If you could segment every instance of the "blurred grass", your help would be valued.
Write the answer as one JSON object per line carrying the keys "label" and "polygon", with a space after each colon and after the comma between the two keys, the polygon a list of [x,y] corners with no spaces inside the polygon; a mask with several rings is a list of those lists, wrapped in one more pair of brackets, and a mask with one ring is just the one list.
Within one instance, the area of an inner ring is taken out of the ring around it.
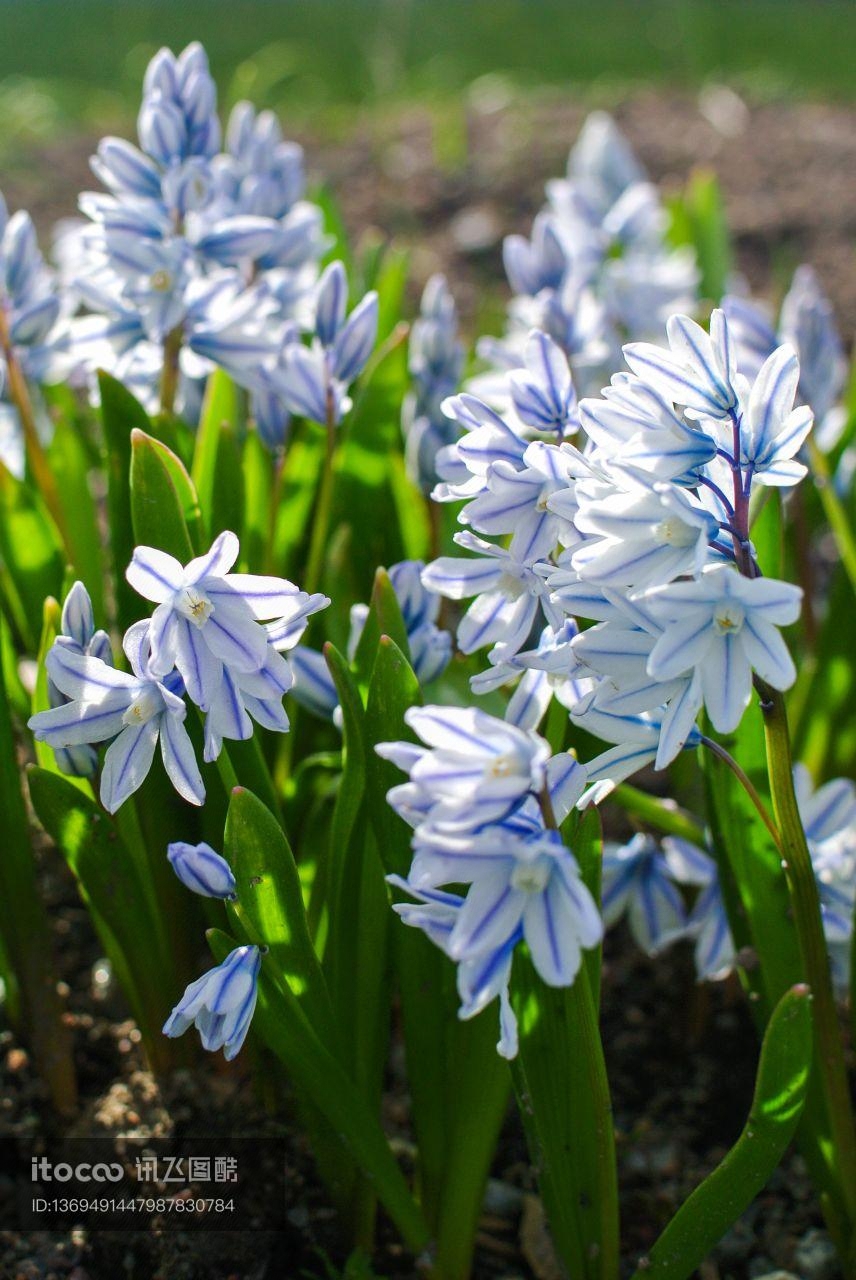
{"label": "blurred grass", "polygon": [[452,100],[480,76],[501,74],[521,87],[557,85],[606,89],[648,81],[689,88],[710,79],[727,81],[763,96],[779,93],[850,99],[856,95],[852,53],[856,46],[856,5],[850,0],[551,0],[181,0],[0,0],[0,116],[5,122],[0,148],[7,157],[18,144],[60,135],[66,129],[123,125],[136,110],[141,74],[151,53],[164,42],[177,49],[193,38],[204,41],[226,105],[245,95],[334,134],[356,105],[369,110],[412,99]]}

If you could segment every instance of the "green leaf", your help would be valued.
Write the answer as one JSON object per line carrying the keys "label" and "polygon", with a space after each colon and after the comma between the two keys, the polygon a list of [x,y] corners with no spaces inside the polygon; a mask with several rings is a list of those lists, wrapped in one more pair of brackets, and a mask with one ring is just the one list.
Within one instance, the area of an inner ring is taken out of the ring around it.
{"label": "green leaf", "polygon": [[410,659],[409,641],[399,602],[387,572],[379,568],[376,573],[368,615],[354,657],[354,672],[361,689],[367,689],[378,653],[378,646],[382,635],[390,638],[400,651],[407,663]]}
{"label": "green leaf", "polygon": [[41,823],[61,851],[75,877],[82,898],[118,980],[123,989],[140,1028],[151,1063],[156,1070],[166,1069],[172,1059],[170,1044],[160,1032],[169,1011],[174,985],[170,962],[159,944],[160,924],[150,916],[147,891],[135,863],[120,836],[115,822],[64,777],[36,766],[29,771],[30,798]]}
{"label": "green leaf", "polygon": [[298,427],[280,464],[278,480],[273,496],[267,500],[273,503],[272,520],[273,535],[267,559],[268,571],[282,573],[304,584],[304,557],[308,544],[313,506],[322,472],[325,449],[325,442],[321,429],[307,422],[302,430]]}
{"label": "green leaf", "polygon": [[762,1190],[793,1137],[805,1103],[812,1055],[810,992],[806,986],[796,986],[781,997],[764,1036],[751,1112],[740,1137],[721,1163],[685,1201],[634,1274],[633,1280],[687,1280],[710,1250]]}
{"label": "green leaf", "polygon": [[32,1046],[38,1066],[50,1090],[54,1104],[63,1112],[73,1109],[77,1097],[70,1036],[62,1021],[62,1011],[53,964],[50,930],[37,879],[10,712],[2,672],[0,668],[0,810],[3,816],[3,856],[0,860],[0,930],[3,951],[13,979],[8,993],[10,1010]]}
{"label": "green leaf", "polygon": [[180,459],[155,438],[135,429],[131,435],[131,508],[134,537],[137,544],[155,547],[168,553],[185,563],[201,550],[199,507],[193,484]]}
{"label": "green leaf", "polygon": [[247,433],[243,446],[242,467],[244,484],[243,521],[241,528],[241,543],[244,562],[250,571],[259,572],[275,567],[266,561],[266,554],[271,531],[271,508],[274,477],[274,463],[270,452],[264,444],[256,431],[252,430]]}
{"label": "green leaf", "polygon": [[113,560],[119,622],[123,630],[139,616],[139,599],[125,580],[124,574],[133,554],[135,544],[131,510],[130,474],[131,470],[131,432],[136,429],[147,433],[151,432],[151,423],[143,407],[123,385],[105,372],[100,371],[98,377],[108,485],[107,508],[110,531],[110,548]]}
{"label": "green leaf", "polygon": [[38,620],[41,616],[42,603],[47,595],[60,596],[63,576],[64,556],[56,529],[35,490],[18,480],[0,462],[0,591],[7,616],[23,647],[32,654],[36,651],[38,643]]}
{"label": "green leaf", "polygon": [[576,1280],[613,1280],[618,1273],[618,1212],[614,1141],[609,1093],[595,1006],[588,978],[588,967],[583,965],[571,989],[550,989],[540,980],[527,956],[516,957],[512,981],[512,1003],[518,1019],[520,1041],[518,1057],[512,1065],[516,1094],[554,1241],[568,1273]]}
{"label": "green leaf", "polygon": [[238,901],[234,908],[248,936],[269,948],[271,965],[276,967],[317,1031],[328,1044],[335,1041],[333,1013],[323,974],[309,934],[299,874],[285,834],[275,817],[250,791],[238,786],[232,793],[226,823],[224,853],[232,868],[237,884]]}
{"label": "green leaf", "polygon": [[227,528],[238,532],[243,526],[243,485],[241,481],[241,452],[237,434],[241,409],[241,392],[225,372],[218,368],[208,380],[200,424],[196,437],[191,474],[198,498],[209,541]]}
{"label": "green leaf", "polygon": [[375,279],[366,282],[366,288],[375,288],[378,294],[378,343],[384,342],[393,331],[402,313],[405,290],[407,283],[410,261],[409,253],[402,249],[385,247],[381,260],[381,264]]}
{"label": "green leaf", "polygon": [[[258,1003],[252,1026],[283,1064],[298,1091],[312,1101],[341,1140],[343,1148],[365,1171],[406,1245],[417,1254],[427,1243],[428,1231],[420,1212],[393,1157],[380,1124],[341,1065],[316,1035],[293,995],[278,982],[274,965],[265,956],[260,974]],[[222,961],[235,945],[231,938],[216,929],[207,935],[215,959]]]}
{"label": "green leaf", "polygon": [[90,486],[91,457],[78,425],[62,416],[58,421],[47,454],[49,465],[57,483],[63,508],[67,534],[74,553],[74,568],[77,576],[86,583],[96,616],[101,618],[104,613],[103,587],[104,571],[101,542],[96,505]]}
{"label": "green leaf", "polygon": [[325,646],[325,656],[339,696],[343,717],[343,772],[331,823],[329,897],[330,938],[325,963],[337,1018],[342,1029],[347,1058],[357,1080],[374,1106],[379,1106],[386,1044],[389,1030],[390,980],[388,958],[388,940],[391,911],[378,848],[366,810],[369,744],[366,735],[365,714],[357,685],[341,655],[330,645]]}
{"label": "green leaf", "polygon": [[[602,829],[600,813],[593,804],[580,815],[573,811],[563,825],[563,836],[577,860],[583,880],[599,909],[601,901],[602,855]],[[596,1015],[599,1010],[602,961],[602,945],[584,952],[584,960]]]}
{"label": "green leaf", "polygon": [[718,305],[726,289],[731,269],[732,254],[729,231],[719,184],[715,172],[698,168],[692,173],[683,197],[671,202],[672,223],[670,238],[675,246],[690,245],[695,249],[701,275],[700,290],[703,297]]}

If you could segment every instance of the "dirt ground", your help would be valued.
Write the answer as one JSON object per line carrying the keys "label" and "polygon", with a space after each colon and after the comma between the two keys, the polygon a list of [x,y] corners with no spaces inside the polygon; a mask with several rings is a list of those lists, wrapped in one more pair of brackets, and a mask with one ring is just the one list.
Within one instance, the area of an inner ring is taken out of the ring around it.
{"label": "dirt ground", "polygon": [[[341,203],[346,224],[355,237],[371,226],[413,249],[414,292],[433,270],[447,270],[470,332],[487,295],[501,298],[501,241],[506,232],[527,230],[548,177],[558,173],[590,103],[555,94],[521,98],[499,80],[481,84],[458,114],[458,138],[417,107],[382,121],[357,121],[351,136],[335,141],[304,135],[312,177],[325,180]],[[604,990],[604,1029],[618,1133],[627,1274],[679,1202],[723,1155],[748,1113],[757,1050],[752,1023],[738,993],[729,985],[699,990],[693,983],[690,954],[681,947],[654,964],[642,958],[620,930],[608,946]],[[748,104],[721,88],[698,96],[644,92],[610,104],[650,173],[667,190],[678,190],[695,164],[713,168],[721,178],[740,267],[756,290],[774,292],[797,262],[813,262],[833,300],[848,341],[856,330],[856,110],[803,103]],[[0,1277],[20,1280],[272,1280],[279,1277],[327,1277],[325,1257],[341,1264],[328,1208],[301,1138],[288,1126],[287,1212],[282,1230],[217,1235],[26,1234],[14,1229],[14,1187],[0,1164]],[[84,1099],[79,1125],[114,1134],[135,1126],[176,1138],[202,1128],[214,1102],[225,1127],[262,1135],[283,1130],[252,1097],[241,1060],[225,1072],[208,1059],[203,1070],[159,1086],[146,1071],[120,996],[93,981],[99,951],[58,859],[47,859],[45,878]],[[803,1280],[833,1280],[838,1275],[802,1162],[793,1154],[699,1273],[701,1280],[751,1280],[784,1267]],[[560,1275],[548,1245],[519,1128],[510,1118],[497,1157],[479,1239],[477,1276],[555,1280]],[[56,218],[73,214],[75,192],[91,184],[86,163],[94,138],[70,138],[17,166],[2,184],[9,207],[29,207],[44,234]],[[0,1036],[0,1148],[53,1126],[26,1052],[7,1031]],[[406,1091],[393,1071],[388,1102],[389,1123],[406,1151],[409,1132]],[[414,1276],[414,1261],[387,1242],[377,1258],[378,1275]]]}
{"label": "dirt ground", "polygon": [[[356,119],[345,137],[319,136],[305,130],[296,134],[305,147],[311,183],[328,184],[341,205],[348,230],[356,241],[369,226],[411,248],[414,293],[433,270],[447,271],[470,329],[486,291],[494,295],[502,278],[501,245],[505,233],[527,230],[542,200],[545,180],[560,173],[585,115],[596,105],[611,109],[651,175],[668,192],[679,190],[694,167],[712,168],[720,179],[735,243],[737,266],[755,290],[775,297],[785,287],[792,267],[805,260],[813,264],[833,301],[848,340],[856,329],[856,108],[783,100],[752,105],[721,85],[694,96],[652,90],[582,99],[556,92],[523,95],[499,78],[478,83],[451,111],[414,107]],[[76,192],[95,185],[86,163],[98,138],[72,136],[15,165],[2,184],[10,208],[29,207],[46,241],[54,220],[74,215]]]}

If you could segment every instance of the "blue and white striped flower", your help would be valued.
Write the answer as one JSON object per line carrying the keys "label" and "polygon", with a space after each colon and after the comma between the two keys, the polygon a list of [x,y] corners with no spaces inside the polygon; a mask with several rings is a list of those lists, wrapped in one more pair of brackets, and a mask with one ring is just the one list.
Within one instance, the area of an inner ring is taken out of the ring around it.
{"label": "blue and white striped flower", "polygon": [[237,897],[236,882],[228,862],[205,842],[193,845],[183,841],[169,843],[167,854],[168,859],[180,881],[193,892],[205,897],[235,901]]}
{"label": "blue and white striped flower", "polygon": [[590,470],[579,452],[570,445],[556,445],[534,440],[526,446],[519,468],[506,461],[495,461],[487,467],[484,490],[470,501],[459,514],[459,520],[470,525],[480,532],[495,536],[514,534],[510,548],[521,561],[533,561],[551,554],[558,544],[568,545],[579,541],[579,533],[562,508],[557,509],[552,500],[558,495],[566,493],[577,478],[589,476]]}
{"label": "blue and white striped flower", "polygon": [[574,620],[568,619],[557,629],[545,627],[536,648],[519,652],[506,661],[500,662],[471,677],[470,685],[475,695],[485,694],[518,681],[507,706],[504,719],[525,730],[537,730],[554,697],[571,711],[590,689],[593,682],[586,667],[576,657],[573,650],[573,642],[578,632]]}
{"label": "blue and white striped flower", "polygon": [[793,407],[800,376],[799,362],[793,348],[786,345],[778,348],[765,362],[755,380],[740,424],[741,462],[750,468],[750,473],[759,483],[778,487],[794,485],[807,473],[807,467],[794,459],[812,427],[813,415],[809,406]]}
{"label": "blue and white striped flower", "polygon": [[548,986],[571,986],[580,967],[582,950],[598,945],[602,936],[602,924],[596,906],[580,876],[579,867],[558,832],[533,823],[530,830],[521,831],[499,824],[469,837],[468,859],[480,859],[482,864],[472,881],[447,942],[447,954],[457,962],[472,961],[488,953],[503,953],[518,937],[526,942],[536,970]]}
{"label": "blue and white striped flower", "polygon": [[[484,810],[476,830],[445,821],[445,796],[454,785],[454,775],[436,779],[436,793],[416,799],[423,812],[413,840],[414,858],[408,879],[393,878],[391,882],[419,901],[395,907],[406,923],[419,928],[458,965],[458,988],[462,1001],[459,1017],[471,1017],[499,995],[501,1036],[498,1049],[504,1057],[516,1056],[517,1028],[507,995],[513,952],[518,943],[525,942],[539,975],[550,986],[571,986],[579,970],[583,950],[598,945],[603,928],[595,903],[581,878],[576,860],[555,829],[546,829],[533,791],[547,790],[556,820],[560,822],[577,802],[585,783],[585,771],[568,755],[551,759],[542,779],[517,798],[516,806],[497,822]],[[410,744],[381,744],[379,753],[415,774],[414,750]],[[388,799],[400,809],[402,788],[394,788]],[[468,885],[466,895],[446,891],[444,885]],[[404,816],[413,821],[421,816],[404,806]]]}
{"label": "blue and white striped flower", "polygon": [[491,661],[506,661],[515,655],[527,641],[534,627],[545,621],[556,628],[562,621],[559,611],[551,602],[545,580],[536,570],[537,559],[521,560],[513,537],[508,548],[492,544],[467,531],[454,535],[457,544],[478,554],[479,558],[440,557],[425,568],[421,578],[426,588],[448,598],[457,600],[472,596],[476,597],[460,621],[457,631],[458,648],[466,654],[492,645]]}
{"label": "blue and white striped flower", "polygon": [[580,428],[576,395],[567,358],[555,342],[546,334],[535,330],[530,334],[524,354],[525,369],[512,371],[509,377],[511,400],[517,415],[524,425],[535,431],[556,435],[560,440],[575,433]]}
{"label": "blue and white striped flower", "polygon": [[686,315],[674,315],[668,320],[667,331],[670,346],[668,350],[645,343],[632,343],[624,347],[624,357],[632,372],[649,384],[666,400],[685,407],[690,416],[702,416],[717,420],[729,417],[738,410],[740,386],[735,347],[724,313],[719,308],[712,311],[709,334]]}
{"label": "blue and white striped flower", "polygon": [[726,565],[707,569],[697,581],[677,582],[650,590],[644,594],[645,608],[666,628],[651,651],[646,669],[655,680],[667,681],[694,671],[698,673],[704,703],[714,727],[721,733],[734,732],[751,697],[753,671],[774,688],[787,689],[793,682],[797,672],[778,628],[798,620],[802,593],[797,586],[771,579],[744,577]]}
{"label": "blue and white striped flower", "polygon": [[425,744],[421,747],[411,743],[386,743],[376,746],[377,753],[408,773],[411,781],[389,792],[389,801],[409,822],[414,814],[418,823],[430,811],[432,824],[454,831],[466,831],[506,817],[529,793],[539,793],[545,783],[549,748],[544,740],[474,708],[430,706],[408,709],[404,721]]}
{"label": "blue and white striped flower", "polygon": [[151,61],[146,71],[143,88],[143,101],[138,120],[138,130],[142,149],[158,164],[165,166],[195,155],[208,158],[214,155],[219,147],[220,131],[216,113],[216,88],[211,77],[205,52],[199,42],[192,42],[177,58],[168,48],[161,48]]}
{"label": "blue and white striped flower", "polygon": [[665,857],[658,843],[649,835],[637,834],[625,845],[606,844],[603,855],[602,904],[604,923],[608,928],[626,914],[632,935],[642,950],[650,956],[656,955],[686,933],[687,919],[682,898],[676,887]]}
{"label": "blue and white striped flower", "polygon": [[257,1003],[257,986],[263,953],[258,946],[246,945],[234,949],[221,964],[190,984],[163,1027],[164,1034],[171,1038],[179,1037],[193,1024],[199,1031],[203,1047],[213,1052],[223,1049],[225,1060],[232,1060],[240,1050],[246,1037]]}
{"label": "blue and white striped flower", "polygon": [[[509,990],[513,950],[521,938],[513,937],[506,946],[457,964],[457,988],[461,1003],[457,1016],[463,1020],[474,1017],[498,996],[500,1001],[500,1037],[496,1051],[507,1060],[515,1059],[518,1051],[518,1026],[510,1003]],[[405,925],[418,928],[437,946],[448,955],[449,940],[464,901],[460,895],[437,890],[418,890],[401,877],[389,876],[388,883],[415,898],[416,902],[395,903],[393,908]]]}
{"label": "blue and white striped flower", "polygon": [[151,671],[162,677],[177,667],[191,699],[206,711],[218,692],[223,668],[238,678],[257,674],[271,661],[267,633],[259,620],[274,619],[286,614],[301,594],[296,586],[284,579],[229,572],[238,557],[239,543],[235,534],[227,531],[217,536],[209,552],[183,566],[173,556],[151,547],[137,547],[126,574],[127,580],[143,597],[158,604],[151,621]]}
{"label": "blue and white striped flower", "polygon": [[698,981],[719,980],[725,977],[733,970],[736,959],[736,952],[723,900],[716,863],[704,850],[684,839],[677,837],[667,837],[661,842],[670,872],[678,884],[700,888],[687,923],[687,936],[695,939],[694,957]]}
{"label": "blue and white striped flower", "polygon": [[[83,583],[76,581],[70,589],[63,606],[58,636],[68,648],[81,654],[99,659],[109,666],[113,666],[113,655],[109,638],[103,630],[96,631],[92,603]],[[55,748],[55,757],[60,770],[71,776],[91,777],[97,769],[97,750],[87,743],[74,746]],[[69,701],[49,677],[47,683],[48,700],[52,709],[61,706]]]}
{"label": "blue and white striped flower", "polygon": [[709,543],[718,536],[719,523],[694,494],[662,481],[650,482],[644,473],[635,466],[615,470],[616,486],[605,495],[601,484],[589,489],[584,483],[576,486],[576,528],[585,539],[574,551],[570,562],[581,578],[609,588],[641,589],[666,583],[684,575],[698,576],[709,559]]}
{"label": "blue and white striped flower", "polygon": [[[654,715],[660,736],[653,762],[658,770],[670,763],[686,745],[695,745],[698,739],[693,727],[702,703],[700,679],[693,670],[663,681],[649,675],[648,663],[652,651],[665,629],[646,607],[644,600],[634,600],[605,588],[586,597],[566,569],[559,569],[547,581],[554,589],[554,598],[569,610],[585,617],[596,617],[603,620],[570,639],[575,678],[581,682],[588,674],[594,687],[580,690],[580,696],[569,708],[577,723],[598,735],[595,716],[609,741],[623,742],[621,737],[611,738],[609,728],[628,716],[633,726],[638,715]],[[650,721],[644,721],[643,739],[647,740]]]}
{"label": "blue and white striped flower", "polygon": [[101,801],[109,812],[115,812],[142,784],[149,771],[159,741],[165,770],[178,793],[189,802],[201,806],[205,797],[205,790],[185,724],[186,706],[183,700],[184,685],[176,672],[163,678],[152,672],[150,654],[150,623],[143,621],[129,628],[123,644],[133,674],[117,671],[99,658],[82,654],[75,645],[57,640],[45,660],[48,676],[69,701],[62,706],[33,715],[28,723],[36,738],[56,748],[98,743],[114,738],[105,755],[100,786]]}
{"label": "blue and white striped flower", "polygon": [[314,341],[308,348],[299,342],[288,342],[282,349],[279,362],[265,373],[266,384],[281,400],[290,413],[306,417],[323,425],[336,426],[350,407],[347,388],[365,368],[376,342],[378,319],[378,296],[373,290],[347,315],[348,283],[343,264],[337,261],[327,266],[318,283],[315,302]]}
{"label": "blue and white striped flower", "polygon": [[692,251],[670,249],[666,237],[668,218],[654,187],[644,180],[644,174],[613,122],[599,112],[588,119],[570,156],[566,177],[547,183],[548,203],[535,218],[531,238],[507,236],[503,255],[509,282],[515,295],[509,306],[505,338],[480,341],[478,351],[495,370],[474,380],[473,389],[500,408],[509,400],[509,372],[524,365],[527,330],[534,326],[548,334],[569,359],[578,388],[593,395],[608,375],[608,366],[617,356],[622,339],[658,341],[669,314],[694,308],[699,276]]}
{"label": "blue and white striped flower", "polygon": [[[665,711],[661,709],[635,714],[628,712],[621,713],[596,706],[594,694],[586,695],[571,713],[573,721],[604,741],[616,744],[585,764],[588,785],[579,803],[580,808],[600,803],[622,782],[643,768],[655,764],[660,748]],[[688,749],[700,745],[701,736],[697,728],[693,725],[684,744]]]}
{"label": "blue and white striped flower", "polygon": [[625,372],[613,375],[610,385],[603,389],[601,397],[584,399],[580,403],[580,416],[583,429],[594,446],[594,459],[607,461],[619,457],[622,464],[644,470],[653,478],[691,485],[697,484],[700,469],[716,455],[717,443],[711,436],[685,420],[675,410],[673,405],[643,380]]}

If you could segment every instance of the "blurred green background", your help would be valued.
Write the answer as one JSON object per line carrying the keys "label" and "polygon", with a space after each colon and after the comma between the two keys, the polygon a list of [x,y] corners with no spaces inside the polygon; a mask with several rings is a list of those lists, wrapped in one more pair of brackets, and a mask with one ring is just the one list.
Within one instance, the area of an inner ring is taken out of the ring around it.
{"label": "blurred green background", "polygon": [[850,0],[493,0],[0,0],[0,159],[12,160],[35,141],[61,136],[63,131],[123,126],[136,108],[141,73],[151,53],[164,42],[178,48],[196,37],[205,43],[226,104],[242,95],[279,109],[286,117],[332,135],[347,127],[354,110],[387,112],[404,101],[451,100],[480,76],[501,74],[517,86],[588,86],[601,95],[650,81],[691,88],[709,79],[731,83],[758,98],[784,95],[847,99],[855,97],[856,5]]}

